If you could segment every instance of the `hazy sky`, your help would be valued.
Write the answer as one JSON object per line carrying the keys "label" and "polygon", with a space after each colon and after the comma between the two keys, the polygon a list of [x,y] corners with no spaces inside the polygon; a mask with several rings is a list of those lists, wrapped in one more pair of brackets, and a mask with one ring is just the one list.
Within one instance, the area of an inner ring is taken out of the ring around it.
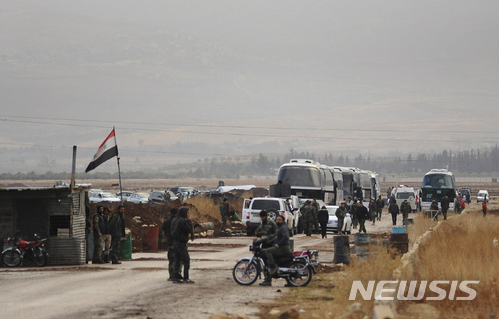
{"label": "hazy sky", "polygon": [[[290,148],[335,153],[354,151],[376,154],[466,149],[494,145],[498,138],[499,67],[497,39],[499,3],[495,1],[294,1],[94,1],[30,1],[3,2],[0,17],[3,26],[0,30],[0,148],[4,148],[0,172],[34,165],[43,168],[36,160],[21,164],[14,148],[40,144],[33,157],[56,161],[73,143],[81,147],[81,168],[113,126],[117,128],[122,157],[132,162],[147,157],[159,157],[163,164],[182,160],[182,154],[173,154],[168,146],[178,142],[235,143],[237,147],[197,150],[194,157],[205,158],[224,153],[224,149],[234,153],[285,152]],[[136,153],[144,145],[157,147],[158,152]]]}

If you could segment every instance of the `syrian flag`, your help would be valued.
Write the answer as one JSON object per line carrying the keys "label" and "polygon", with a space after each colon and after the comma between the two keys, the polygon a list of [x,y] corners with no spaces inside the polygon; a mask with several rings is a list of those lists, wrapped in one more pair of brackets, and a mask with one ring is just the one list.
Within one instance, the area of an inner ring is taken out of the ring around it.
{"label": "syrian flag", "polygon": [[85,171],[86,173],[96,168],[103,163],[115,156],[118,156],[118,150],[116,142],[115,134],[115,130],[113,126],[113,130],[99,147],[91,162],[90,162]]}

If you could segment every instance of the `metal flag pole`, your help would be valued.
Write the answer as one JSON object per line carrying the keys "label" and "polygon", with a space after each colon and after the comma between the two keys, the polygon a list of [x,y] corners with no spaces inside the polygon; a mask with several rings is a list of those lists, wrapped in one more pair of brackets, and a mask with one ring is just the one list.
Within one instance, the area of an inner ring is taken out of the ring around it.
{"label": "metal flag pole", "polygon": [[115,143],[117,151],[117,164],[118,168],[119,180],[120,194],[121,204],[123,205],[122,185],[121,179],[120,164],[120,160],[118,148],[116,140],[116,133],[115,128],[113,125],[113,129],[115,133],[114,136]]}

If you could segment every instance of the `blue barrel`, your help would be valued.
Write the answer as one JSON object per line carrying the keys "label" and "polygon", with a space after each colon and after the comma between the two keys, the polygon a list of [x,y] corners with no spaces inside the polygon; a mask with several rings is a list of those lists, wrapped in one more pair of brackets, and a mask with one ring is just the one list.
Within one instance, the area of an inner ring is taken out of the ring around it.
{"label": "blue barrel", "polygon": [[403,234],[407,233],[406,227],[392,227],[392,233],[395,234]]}
{"label": "blue barrel", "polygon": [[349,265],[350,261],[350,257],[349,236],[347,235],[337,235],[339,236],[334,236],[334,256],[333,263],[337,264],[341,263]]}
{"label": "blue barrel", "polygon": [[357,233],[354,237],[354,241],[355,253],[357,256],[357,260],[363,260],[368,258],[370,254],[369,247],[370,242],[371,244],[371,238],[370,234],[366,234]]}

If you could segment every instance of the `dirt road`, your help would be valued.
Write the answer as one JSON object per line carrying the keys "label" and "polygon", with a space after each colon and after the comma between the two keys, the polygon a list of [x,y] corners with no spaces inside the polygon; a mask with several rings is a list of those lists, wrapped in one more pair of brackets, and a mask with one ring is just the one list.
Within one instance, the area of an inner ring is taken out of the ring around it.
{"label": "dirt road", "polygon": [[[44,268],[23,267],[14,269],[0,268],[2,317],[7,318],[172,318],[207,318],[211,313],[223,312],[230,313],[241,312],[257,319],[258,304],[262,302],[270,302],[292,288],[286,288],[284,279],[274,280],[272,287],[261,287],[257,284],[247,287],[237,285],[233,280],[231,270],[238,259],[249,255],[248,247],[252,239],[247,237],[226,238],[198,239],[189,244],[191,259],[191,278],[196,284],[174,284],[167,281],[168,275],[166,253],[135,253],[132,260],[116,265],[49,266]],[[296,250],[314,247],[320,249],[320,262],[331,263],[333,259],[333,236],[323,240],[319,234],[308,237],[298,235],[293,237]],[[384,212],[382,221],[373,226],[369,222],[366,226],[368,232],[389,232],[392,226],[390,216]]]}

